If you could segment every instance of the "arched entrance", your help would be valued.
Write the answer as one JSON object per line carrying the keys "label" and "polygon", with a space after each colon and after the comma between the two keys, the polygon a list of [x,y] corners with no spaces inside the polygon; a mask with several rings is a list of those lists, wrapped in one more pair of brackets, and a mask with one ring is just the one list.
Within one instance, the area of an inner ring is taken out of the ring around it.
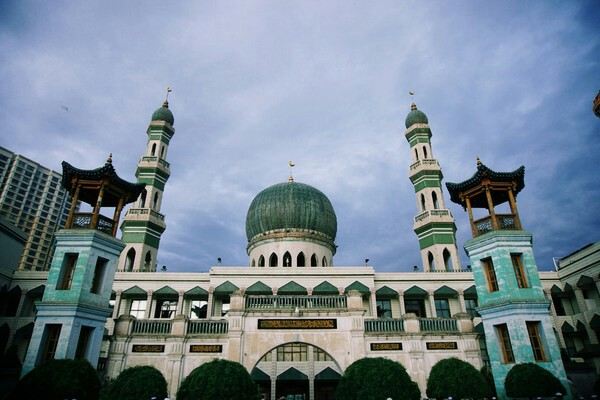
{"label": "arched entrance", "polygon": [[333,400],[335,391],[342,373],[337,363],[327,352],[320,348],[307,343],[293,342],[278,346],[266,352],[251,371],[251,376],[260,388],[261,398],[265,400]]}

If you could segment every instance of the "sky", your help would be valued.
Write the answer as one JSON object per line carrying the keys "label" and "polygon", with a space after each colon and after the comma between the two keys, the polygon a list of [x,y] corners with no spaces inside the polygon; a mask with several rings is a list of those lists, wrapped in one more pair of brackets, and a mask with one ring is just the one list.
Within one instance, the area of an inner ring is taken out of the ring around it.
{"label": "sky", "polygon": [[[245,219],[251,200],[265,187],[288,180],[288,161],[293,159],[295,180],[319,188],[332,201],[338,220],[336,266],[362,265],[366,257],[377,271],[407,271],[421,264],[418,241],[411,227],[418,208],[408,174],[410,155],[403,122],[413,100],[429,117],[434,155],[441,165],[445,182],[462,182],[476,171],[476,156],[495,171],[510,171],[525,165],[525,188],[516,199],[524,228],[533,233],[536,262],[541,270],[553,269],[553,257],[560,257],[600,238],[600,120],[592,113],[592,101],[600,88],[600,12],[597,1],[374,1],[225,1],[221,2],[111,1],[88,2],[7,0],[0,2],[0,116],[3,127],[0,145],[58,171],[63,159],[80,168],[97,168],[112,153],[114,166],[121,177],[134,182],[137,162],[146,148],[146,131],[152,112],[161,105],[168,85],[173,89],[169,99],[176,131],[166,156],[172,167],[161,210],[168,225],[162,239],[157,263],[171,271],[207,271],[221,257],[224,265],[247,265]],[[446,204],[456,219],[458,248],[464,265],[469,263],[462,246],[471,236],[466,212],[445,194]]]}

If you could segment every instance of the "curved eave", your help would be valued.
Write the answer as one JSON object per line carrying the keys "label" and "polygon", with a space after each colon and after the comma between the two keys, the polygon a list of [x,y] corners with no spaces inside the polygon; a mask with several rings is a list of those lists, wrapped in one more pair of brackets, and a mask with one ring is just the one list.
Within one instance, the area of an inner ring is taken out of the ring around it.
{"label": "curved eave", "polygon": [[512,182],[515,184],[514,191],[515,194],[519,193],[524,187],[524,179],[525,167],[522,166],[511,172],[498,172],[494,171],[482,164],[477,166],[477,170],[471,178],[459,183],[446,182],[446,187],[450,195],[451,201],[464,206],[463,201],[460,197],[461,193],[466,192],[481,185],[484,179],[488,179],[493,182]]}

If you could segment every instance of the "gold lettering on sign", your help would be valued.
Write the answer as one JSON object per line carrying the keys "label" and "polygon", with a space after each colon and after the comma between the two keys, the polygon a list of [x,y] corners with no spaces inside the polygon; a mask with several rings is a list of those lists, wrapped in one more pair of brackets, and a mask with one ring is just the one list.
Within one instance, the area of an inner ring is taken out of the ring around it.
{"label": "gold lettering on sign", "polygon": [[165,346],[163,345],[133,345],[132,348],[132,352],[153,353],[160,353],[164,352]]}
{"label": "gold lettering on sign", "polygon": [[427,342],[425,347],[429,350],[455,350],[458,348],[457,343],[458,342]]}
{"label": "gold lettering on sign", "polygon": [[196,345],[190,345],[190,347],[189,351],[192,353],[221,353],[222,351],[222,345],[214,345],[198,344]]}
{"label": "gold lettering on sign", "polygon": [[258,319],[258,329],[337,329],[337,319]]}
{"label": "gold lettering on sign", "polygon": [[399,343],[395,342],[396,343],[371,343],[370,346],[371,351],[396,351],[401,350],[403,349],[402,344],[403,343]]}

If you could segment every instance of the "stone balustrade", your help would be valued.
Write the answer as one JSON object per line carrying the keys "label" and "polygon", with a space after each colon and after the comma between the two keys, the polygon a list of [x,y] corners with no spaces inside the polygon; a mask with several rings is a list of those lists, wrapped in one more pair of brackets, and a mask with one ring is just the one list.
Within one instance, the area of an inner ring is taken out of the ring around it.
{"label": "stone balustrade", "polygon": [[347,309],[347,298],[343,295],[314,295],[310,296],[286,295],[246,295],[245,310],[248,311],[293,310],[297,308],[300,310],[343,310]]}

